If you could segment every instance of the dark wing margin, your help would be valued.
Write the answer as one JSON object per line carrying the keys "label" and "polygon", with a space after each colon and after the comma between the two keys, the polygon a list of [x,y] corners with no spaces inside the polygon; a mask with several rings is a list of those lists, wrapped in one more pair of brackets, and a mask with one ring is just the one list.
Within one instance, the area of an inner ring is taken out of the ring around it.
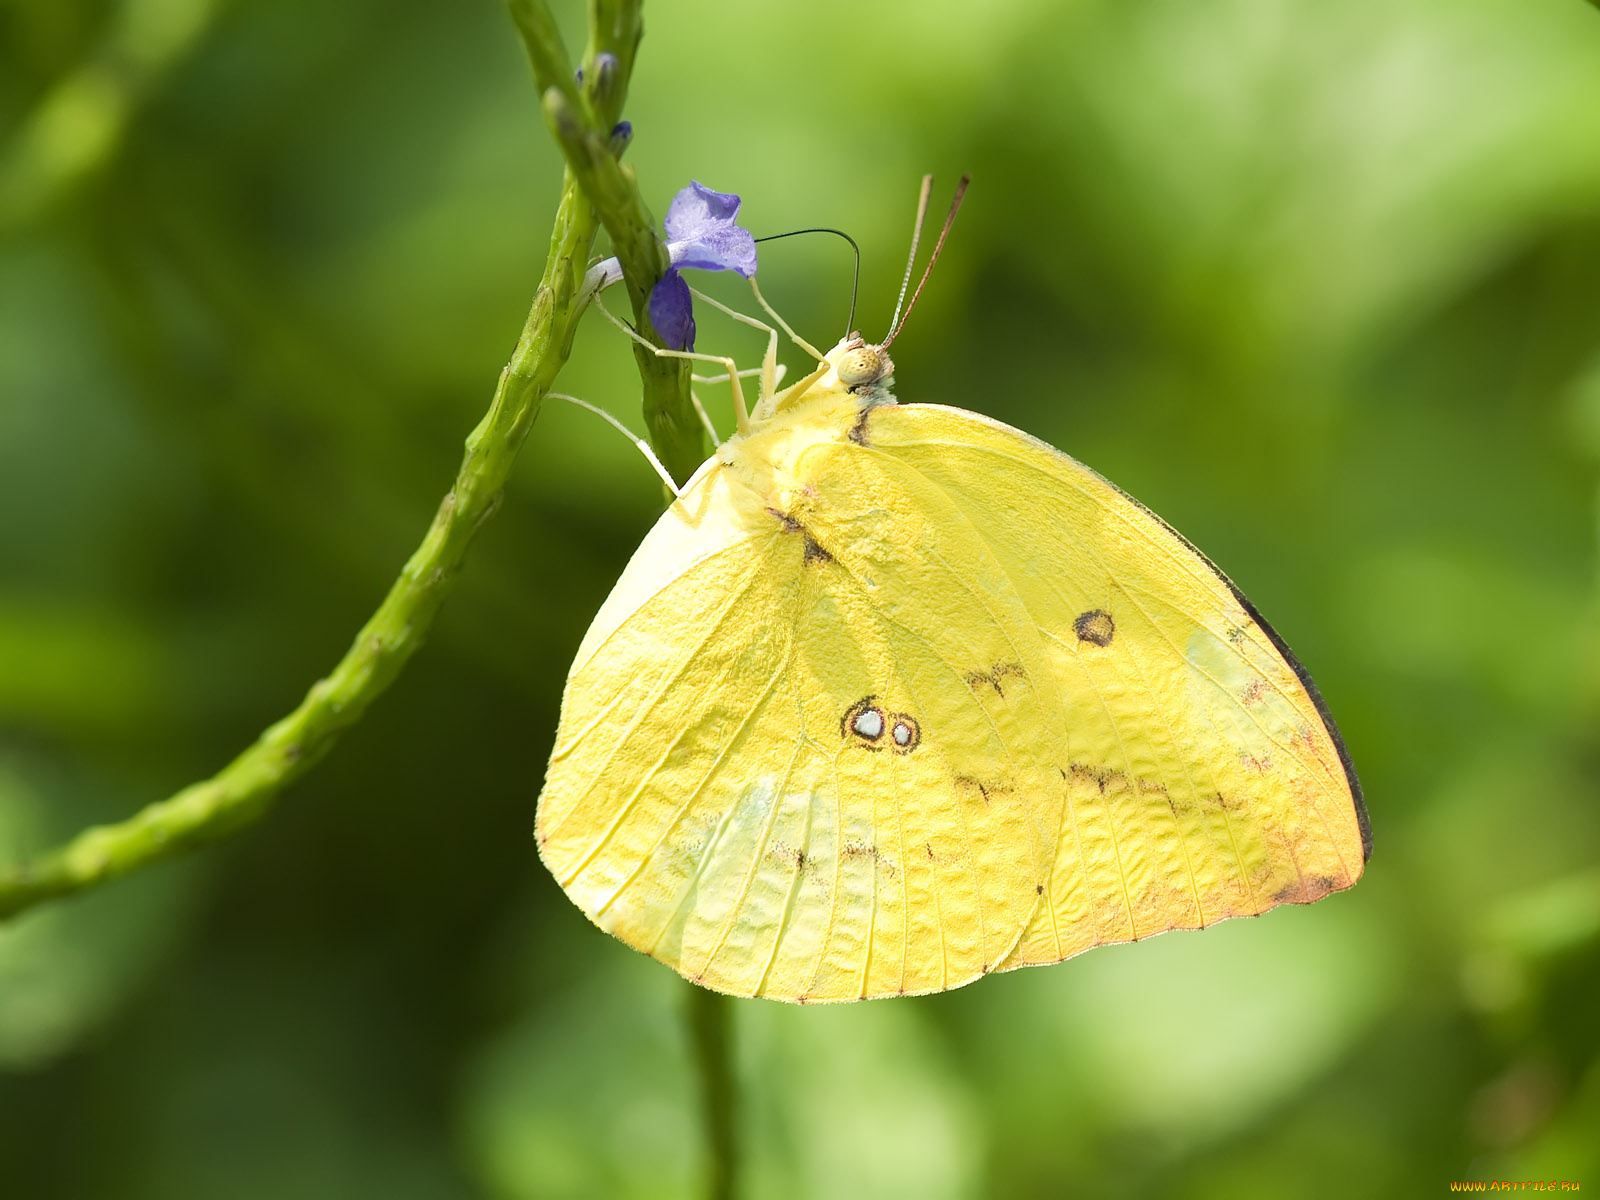
{"label": "dark wing margin", "polygon": [[1110,485],[1164,528],[1212,571],[1266,635],[1305,688],[1336,749],[1349,786],[1361,839],[1364,865],[1370,858],[1372,846],[1371,826],[1362,788],[1345,741],[1316,684],[1307,670],[1281,636],[1230,578],[1206,555],[1158,514],[1107,479]]}
{"label": "dark wing margin", "polygon": [[1371,859],[1372,841],[1370,821],[1362,789],[1347,746],[1316,684],[1306,669],[1283,639],[1235,584],[1203,555],[1203,560],[1229,588],[1235,598],[1267,636],[1304,686],[1337,751],[1350,789],[1361,838],[1364,864]]}

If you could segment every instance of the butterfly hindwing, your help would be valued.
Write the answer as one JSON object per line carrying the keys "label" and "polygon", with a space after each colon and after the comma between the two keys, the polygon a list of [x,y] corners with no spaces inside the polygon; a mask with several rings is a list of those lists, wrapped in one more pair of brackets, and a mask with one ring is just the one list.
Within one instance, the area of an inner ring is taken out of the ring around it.
{"label": "butterfly hindwing", "polygon": [[[1000,584],[999,565],[969,558],[958,571],[938,553],[932,526],[951,527],[960,515],[936,495],[869,487],[823,512],[772,512],[732,493],[744,524],[701,537],[693,514],[706,511],[702,491],[727,485],[712,471],[649,534],[600,617],[572,671],[539,819],[540,851],[567,892],[603,927],[708,986],[741,994],[828,1000],[934,991],[970,981],[1007,959],[1040,903],[1053,862],[1059,791],[1025,740],[1045,716],[1027,675],[1043,668],[1042,649],[1022,610]],[[909,571],[937,600],[920,607],[915,594],[885,602],[898,574]],[[965,677],[974,661],[1000,665],[1000,689]]]}

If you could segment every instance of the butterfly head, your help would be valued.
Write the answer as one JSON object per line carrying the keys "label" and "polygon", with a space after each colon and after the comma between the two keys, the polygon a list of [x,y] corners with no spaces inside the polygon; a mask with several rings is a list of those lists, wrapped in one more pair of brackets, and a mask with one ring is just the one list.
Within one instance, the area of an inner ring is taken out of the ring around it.
{"label": "butterfly head", "polygon": [[888,384],[893,374],[893,363],[885,347],[868,344],[859,333],[852,333],[828,353],[827,357],[839,385],[851,392],[857,392]]}

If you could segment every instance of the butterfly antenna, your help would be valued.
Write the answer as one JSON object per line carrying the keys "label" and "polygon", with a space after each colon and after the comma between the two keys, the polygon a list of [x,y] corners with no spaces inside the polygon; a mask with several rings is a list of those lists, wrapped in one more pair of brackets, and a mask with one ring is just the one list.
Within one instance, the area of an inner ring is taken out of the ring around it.
{"label": "butterfly antenna", "polygon": [[[926,268],[902,316],[898,302],[889,333],[878,349],[884,349],[898,336],[916,303],[939,257],[971,180],[970,174],[963,174],[958,183],[945,219]],[[925,214],[932,178],[931,174],[924,178],[911,254],[901,292],[902,299],[915,259],[918,238]]]}
{"label": "butterfly antenna", "polygon": [[890,323],[890,340],[897,329],[906,294],[913,271],[934,177],[927,173],[922,180],[910,251],[906,268],[893,317]]}
{"label": "butterfly antenna", "polygon": [[822,227],[790,231],[774,235],[769,235],[754,239],[757,243],[781,239],[803,234],[826,233],[842,237],[851,247],[854,254],[854,266],[850,309],[846,330],[846,336],[853,329],[859,286],[860,263],[861,257],[859,246],[853,238],[842,230]]}

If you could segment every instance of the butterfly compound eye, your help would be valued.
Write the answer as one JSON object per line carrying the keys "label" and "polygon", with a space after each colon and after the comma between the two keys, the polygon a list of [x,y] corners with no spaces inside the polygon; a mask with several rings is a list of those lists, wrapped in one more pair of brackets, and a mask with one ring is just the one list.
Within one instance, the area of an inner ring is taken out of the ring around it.
{"label": "butterfly compound eye", "polygon": [[873,346],[861,345],[846,352],[838,361],[837,372],[839,380],[851,389],[877,381],[887,373],[887,356]]}

